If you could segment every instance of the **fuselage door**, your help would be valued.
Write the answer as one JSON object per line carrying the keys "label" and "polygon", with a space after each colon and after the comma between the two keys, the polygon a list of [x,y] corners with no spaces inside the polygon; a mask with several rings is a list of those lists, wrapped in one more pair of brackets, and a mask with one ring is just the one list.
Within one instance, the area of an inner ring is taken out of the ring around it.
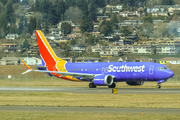
{"label": "fuselage door", "polygon": [[150,65],[149,70],[149,74],[153,74],[154,65]]}

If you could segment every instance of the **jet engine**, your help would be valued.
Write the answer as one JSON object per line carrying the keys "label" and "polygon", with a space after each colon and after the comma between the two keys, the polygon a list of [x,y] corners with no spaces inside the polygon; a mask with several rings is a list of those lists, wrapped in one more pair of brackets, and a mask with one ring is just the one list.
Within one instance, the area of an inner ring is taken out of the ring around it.
{"label": "jet engine", "polygon": [[107,86],[112,84],[113,82],[113,77],[110,75],[97,75],[99,76],[95,76],[93,80],[93,82],[95,85],[102,86]]}
{"label": "jet engine", "polygon": [[142,85],[144,84],[144,81],[130,81],[126,82],[126,83],[131,86]]}

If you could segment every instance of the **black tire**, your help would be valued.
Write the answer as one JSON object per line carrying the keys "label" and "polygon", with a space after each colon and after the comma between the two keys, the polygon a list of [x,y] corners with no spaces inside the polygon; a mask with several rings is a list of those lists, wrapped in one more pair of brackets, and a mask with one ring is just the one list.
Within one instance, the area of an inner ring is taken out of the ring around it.
{"label": "black tire", "polygon": [[114,84],[113,82],[112,85],[107,86],[110,88],[115,88],[116,86],[115,82]]}
{"label": "black tire", "polygon": [[96,85],[93,83],[89,83],[89,88],[96,88]]}
{"label": "black tire", "polygon": [[157,88],[160,89],[161,87],[161,85],[157,85]]}

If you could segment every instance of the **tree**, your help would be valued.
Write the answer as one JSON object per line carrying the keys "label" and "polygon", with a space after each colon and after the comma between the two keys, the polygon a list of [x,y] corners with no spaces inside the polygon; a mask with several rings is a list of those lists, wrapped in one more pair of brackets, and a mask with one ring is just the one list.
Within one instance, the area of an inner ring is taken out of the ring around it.
{"label": "tree", "polygon": [[24,22],[24,26],[27,27],[28,27],[27,19],[25,15]]}
{"label": "tree", "polygon": [[70,42],[71,45],[75,45],[76,44],[76,40],[74,39],[73,38]]}
{"label": "tree", "polygon": [[12,33],[16,34],[18,30],[17,31],[17,26],[14,24],[10,26],[8,26],[8,33]]}
{"label": "tree", "polygon": [[43,17],[43,16],[41,12],[35,12],[33,16],[35,18],[40,20],[41,21]]}
{"label": "tree", "polygon": [[83,13],[84,14],[88,15],[88,4],[86,0],[77,0],[77,3],[76,3],[79,8],[80,8]]}
{"label": "tree", "polygon": [[153,30],[154,25],[151,23],[145,23],[147,24],[143,24],[145,25],[144,29],[146,29],[145,35],[148,36],[152,36]]}
{"label": "tree", "polygon": [[80,23],[81,19],[83,15],[81,10],[76,6],[77,7],[70,7],[67,11],[66,9],[65,16],[65,20],[67,20],[71,21],[75,23]]}
{"label": "tree", "polygon": [[22,48],[28,49],[30,45],[29,44],[28,40],[26,38],[25,41],[24,40]]}
{"label": "tree", "polygon": [[98,7],[102,8],[106,6],[105,1],[106,0],[96,0],[95,2]]}
{"label": "tree", "polygon": [[64,35],[66,35],[70,33],[71,33],[71,25],[69,23],[65,22],[61,24],[61,31],[62,31]]}
{"label": "tree", "polygon": [[41,24],[40,19],[37,19],[36,22],[36,30],[41,30]]}
{"label": "tree", "polygon": [[35,11],[40,11],[40,4],[39,0],[36,0],[35,3]]}
{"label": "tree", "polygon": [[162,5],[174,5],[174,3],[175,5],[174,0],[162,0]]}
{"label": "tree", "polygon": [[97,21],[97,5],[95,4],[95,0],[91,0],[93,1],[90,3],[89,16],[91,17],[93,21]]}
{"label": "tree", "polygon": [[26,36],[28,32],[28,28],[26,27],[25,26],[21,34],[21,37],[25,39],[28,37]]}
{"label": "tree", "polygon": [[69,45],[66,45],[65,52],[64,50],[65,57],[68,57],[69,56],[69,52],[71,48]]}
{"label": "tree", "polygon": [[113,24],[114,28],[118,29],[118,25],[119,21],[118,22],[117,15],[116,14],[112,14],[111,19],[111,23]]}
{"label": "tree", "polygon": [[0,28],[0,38],[4,38],[5,36],[6,35],[4,30],[2,29],[4,28]]}
{"label": "tree", "polygon": [[60,8],[60,12],[62,16],[62,18],[60,19],[64,20],[64,15],[66,10],[66,6],[64,5],[66,5],[64,1],[65,0],[60,0],[58,6],[56,6]]}
{"label": "tree", "polygon": [[8,23],[5,17],[6,16],[5,13],[1,13],[3,14],[0,14],[0,24],[1,32],[4,34],[2,35],[7,34],[8,30],[7,32],[7,28],[8,24],[7,26]]}
{"label": "tree", "polygon": [[100,32],[106,36],[111,35],[113,32],[113,26],[112,22],[104,20],[100,26]]}
{"label": "tree", "polygon": [[66,9],[66,5],[64,1],[65,0],[56,0],[56,4],[53,6],[55,11],[55,20],[57,24],[60,20],[64,20],[64,16]]}
{"label": "tree", "polygon": [[116,5],[121,4],[121,1],[119,0],[110,0],[110,5],[114,5],[112,6]]}
{"label": "tree", "polygon": [[155,6],[156,5],[162,5],[162,1],[164,0],[157,0],[159,1],[155,0],[147,0],[146,2],[146,6],[151,8]]}
{"label": "tree", "polygon": [[24,27],[23,22],[24,21],[23,17],[21,17],[18,30],[18,32],[19,36],[22,32]]}
{"label": "tree", "polygon": [[16,3],[20,3],[20,0],[14,0],[11,2]]}
{"label": "tree", "polygon": [[41,11],[47,14],[48,14],[48,11],[51,4],[50,4],[49,0],[42,0],[40,4],[41,6],[40,7]]}
{"label": "tree", "polygon": [[24,5],[29,5],[29,0],[22,0],[21,4]]}
{"label": "tree", "polygon": [[111,18],[111,22],[114,23],[119,23],[118,18],[117,20],[117,15],[116,14],[112,14]]}
{"label": "tree", "polygon": [[158,54],[157,53],[157,51],[156,47],[153,51],[154,55]]}
{"label": "tree", "polygon": [[93,29],[93,23],[92,19],[88,16],[87,15],[83,15],[80,25],[80,28],[82,33],[87,32],[91,32]]}
{"label": "tree", "polygon": [[0,0],[0,1],[4,6],[5,4],[6,6],[7,0]]}
{"label": "tree", "polygon": [[61,4],[62,6],[61,1],[56,1],[57,4],[55,10],[56,8],[56,18],[58,22],[61,20],[62,10],[61,6],[62,8]]}
{"label": "tree", "polygon": [[133,34],[132,33],[127,26],[122,26],[120,30],[120,32],[124,34],[124,36],[128,36],[129,34]]}
{"label": "tree", "polygon": [[0,13],[3,12],[4,8],[4,6],[0,1]]}
{"label": "tree", "polygon": [[44,33],[47,34],[49,33],[48,21],[46,20],[44,29]]}
{"label": "tree", "polygon": [[95,43],[98,43],[99,41],[100,40],[96,37],[94,40]]}
{"label": "tree", "polygon": [[52,25],[53,25],[57,24],[56,20],[56,16],[55,18],[56,14],[55,16],[56,12],[52,5],[51,5],[48,12],[48,22]]}
{"label": "tree", "polygon": [[143,23],[153,23],[153,21],[151,16],[147,16],[143,18]]}
{"label": "tree", "polygon": [[92,45],[94,44],[94,38],[92,34],[90,34],[89,33],[88,38],[86,41],[87,44]]}
{"label": "tree", "polygon": [[6,9],[5,18],[7,22],[11,24],[14,23],[15,23],[15,21],[14,10],[12,9],[13,5],[11,1],[10,1],[7,6]]}
{"label": "tree", "polygon": [[28,27],[28,31],[31,35],[32,33],[36,28],[36,18],[31,17],[30,20]]}

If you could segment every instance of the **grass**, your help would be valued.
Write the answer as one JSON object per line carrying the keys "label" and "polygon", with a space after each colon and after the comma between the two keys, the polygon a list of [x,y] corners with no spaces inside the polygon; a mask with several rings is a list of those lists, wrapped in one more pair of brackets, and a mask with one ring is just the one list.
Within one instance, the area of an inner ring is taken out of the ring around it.
{"label": "grass", "polygon": [[17,105],[24,106],[35,106],[33,105],[42,106],[70,106],[81,107],[79,106],[86,107],[114,107],[114,105],[117,107],[131,107],[150,108],[180,108],[180,95],[178,94],[170,94],[172,95],[166,94],[161,95],[153,94],[119,94],[115,95],[111,94],[76,94],[68,93],[48,92],[27,92],[21,93],[23,92],[14,93],[10,93],[4,92],[6,93],[0,93],[0,105],[7,106],[13,106]]}
{"label": "grass", "polygon": [[[32,76],[26,75],[28,76],[12,76],[12,78],[10,79],[7,78],[7,76],[1,79],[0,80],[0,87],[34,87],[88,87],[89,83],[90,82],[75,82],[64,80],[54,77],[50,77],[47,75],[36,76]],[[130,86],[128,85],[124,82],[119,82],[116,84],[116,88],[155,88],[157,84],[157,82],[145,82],[144,85],[140,86]],[[161,84],[162,86],[162,88],[180,88],[180,81],[179,81],[176,79],[170,79],[166,82]],[[108,87],[106,86],[102,86],[106,88]],[[101,88],[99,85],[98,88],[100,87]]]}
{"label": "grass", "polygon": [[110,113],[100,112],[96,113],[94,112],[90,113],[86,112],[31,112],[13,111],[0,111],[0,115],[2,120],[179,120],[180,118],[180,114],[149,114],[143,113],[145,114],[138,113],[140,114],[126,113]]}

